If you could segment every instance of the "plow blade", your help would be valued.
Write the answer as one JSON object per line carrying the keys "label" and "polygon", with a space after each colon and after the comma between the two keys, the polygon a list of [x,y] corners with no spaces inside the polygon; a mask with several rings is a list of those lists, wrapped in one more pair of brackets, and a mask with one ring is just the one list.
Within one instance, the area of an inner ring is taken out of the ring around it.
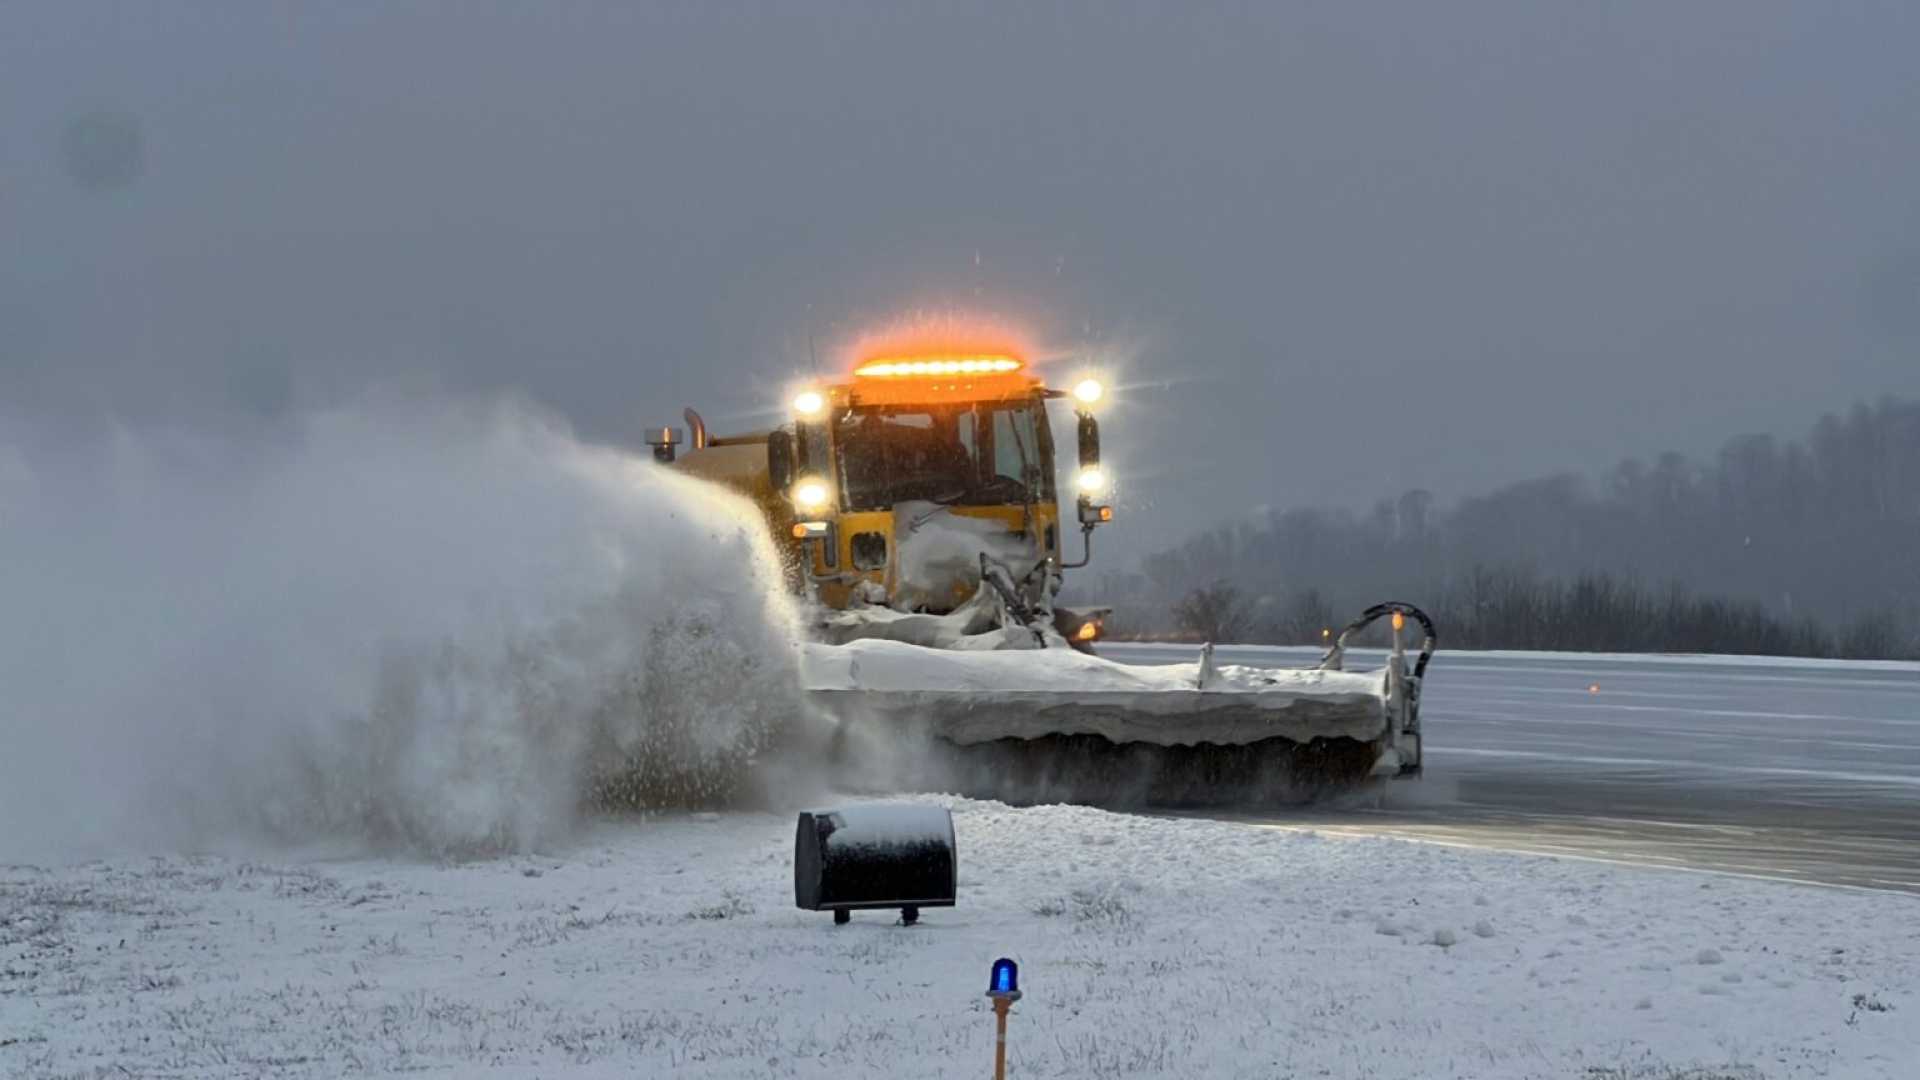
{"label": "plow blade", "polygon": [[876,693],[813,691],[813,699],[841,721],[838,761],[851,781],[956,793],[1020,804],[1063,802],[1108,806],[1257,804],[1309,801],[1329,791],[1358,786],[1376,774],[1384,757],[1400,773],[1400,759],[1385,754],[1387,738],[1377,703],[1331,704],[1319,701],[1287,711],[1229,700],[1240,695],[1174,691],[1145,703],[1134,696],[1039,692],[998,694],[989,703],[955,692]]}
{"label": "plow blade", "polygon": [[1154,807],[1283,806],[1310,803],[1362,788],[1377,777],[1378,744],[1346,738],[1319,738],[1303,743],[1277,737],[1247,744],[1203,744],[1167,746],[1141,743],[1113,743],[1096,736],[1047,736],[1021,740],[1001,740],[962,747],[936,742],[927,759],[933,772],[928,781],[949,778],[946,784],[921,785],[1019,805],[1067,803],[1115,808]]}
{"label": "plow blade", "polygon": [[1327,665],[1309,670],[1215,665],[1208,647],[1193,664],[1126,665],[1071,650],[947,651],[876,640],[808,647],[805,666],[810,698],[839,722],[836,757],[847,779],[872,786],[940,790],[1019,803],[1049,801],[1115,805],[1194,805],[1305,801],[1376,778],[1419,772],[1418,688],[1426,654],[1412,667],[1397,647],[1384,667],[1368,672],[1338,671],[1341,649],[1330,652]]}

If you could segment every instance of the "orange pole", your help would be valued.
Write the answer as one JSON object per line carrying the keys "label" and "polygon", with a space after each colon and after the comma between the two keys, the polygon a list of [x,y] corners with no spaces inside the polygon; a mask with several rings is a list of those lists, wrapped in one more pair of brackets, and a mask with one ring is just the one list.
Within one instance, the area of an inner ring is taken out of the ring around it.
{"label": "orange pole", "polygon": [[995,999],[994,1006],[996,1017],[996,1043],[994,1080],[1005,1080],[1006,1040],[1006,1029],[1008,1012],[1011,1002],[1005,999]]}

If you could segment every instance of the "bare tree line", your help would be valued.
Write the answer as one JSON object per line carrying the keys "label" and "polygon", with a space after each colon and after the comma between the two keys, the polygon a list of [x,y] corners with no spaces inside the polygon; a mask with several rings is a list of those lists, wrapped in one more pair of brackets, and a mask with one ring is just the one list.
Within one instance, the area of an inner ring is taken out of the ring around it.
{"label": "bare tree line", "polygon": [[1209,531],[1144,561],[1140,573],[1107,575],[1092,592],[1116,607],[1115,632],[1263,642],[1307,642],[1377,599],[1407,599],[1433,612],[1449,642],[1463,647],[1755,653],[1855,657],[1920,657],[1920,402],[1885,399],[1820,419],[1801,442],[1747,435],[1729,441],[1710,463],[1664,453],[1651,464],[1630,458],[1594,481],[1566,473],[1516,484],[1443,510],[1422,490],[1379,502],[1365,515],[1337,509],[1291,508]]}
{"label": "bare tree line", "polygon": [[[1447,645],[1458,648],[1773,655],[1874,659],[1920,658],[1920,645],[1909,626],[1886,612],[1868,613],[1833,630],[1808,615],[1784,620],[1754,603],[1691,593],[1681,586],[1652,589],[1602,573],[1561,580],[1540,578],[1525,570],[1480,568],[1461,587],[1444,589],[1420,603],[1444,630]],[[1257,600],[1230,584],[1218,582],[1191,590],[1173,604],[1168,635],[1182,640],[1274,644],[1324,644],[1344,623],[1315,589],[1295,593],[1279,604]]]}

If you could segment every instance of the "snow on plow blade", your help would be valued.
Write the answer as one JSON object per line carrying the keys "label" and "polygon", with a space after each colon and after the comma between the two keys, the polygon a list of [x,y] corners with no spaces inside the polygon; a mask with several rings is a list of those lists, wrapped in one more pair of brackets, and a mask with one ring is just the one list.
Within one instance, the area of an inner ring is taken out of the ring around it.
{"label": "snow on plow blade", "polygon": [[1397,647],[1383,668],[1367,672],[1339,671],[1344,650],[1337,644],[1319,669],[1216,666],[1207,647],[1194,663],[1159,666],[1128,665],[1063,649],[975,652],[927,649],[889,640],[808,646],[805,667],[810,696],[841,722],[840,758],[850,777],[882,787],[895,784],[1022,802],[1047,801],[1164,805],[1302,801],[1381,776],[1408,775],[1419,771],[1418,689],[1426,655],[1411,669]]}

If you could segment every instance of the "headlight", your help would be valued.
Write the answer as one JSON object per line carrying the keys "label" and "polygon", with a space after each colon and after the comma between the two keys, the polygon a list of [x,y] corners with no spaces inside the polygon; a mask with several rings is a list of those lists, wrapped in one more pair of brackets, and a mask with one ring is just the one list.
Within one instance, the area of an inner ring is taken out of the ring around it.
{"label": "headlight", "polygon": [[1090,467],[1080,471],[1077,483],[1081,492],[1088,495],[1097,495],[1105,491],[1108,484],[1108,480],[1104,471],[1096,467]]}
{"label": "headlight", "polygon": [[816,419],[825,411],[825,397],[817,390],[807,390],[800,393],[793,399],[791,406],[795,415],[802,419]]}
{"label": "headlight", "polygon": [[1099,380],[1089,377],[1081,380],[1073,387],[1072,394],[1081,404],[1090,406],[1098,402],[1104,396],[1104,387]]}
{"label": "headlight", "polygon": [[805,512],[814,512],[825,508],[828,501],[828,490],[825,484],[818,480],[806,479],[799,482],[793,490],[793,499],[797,508]]}

